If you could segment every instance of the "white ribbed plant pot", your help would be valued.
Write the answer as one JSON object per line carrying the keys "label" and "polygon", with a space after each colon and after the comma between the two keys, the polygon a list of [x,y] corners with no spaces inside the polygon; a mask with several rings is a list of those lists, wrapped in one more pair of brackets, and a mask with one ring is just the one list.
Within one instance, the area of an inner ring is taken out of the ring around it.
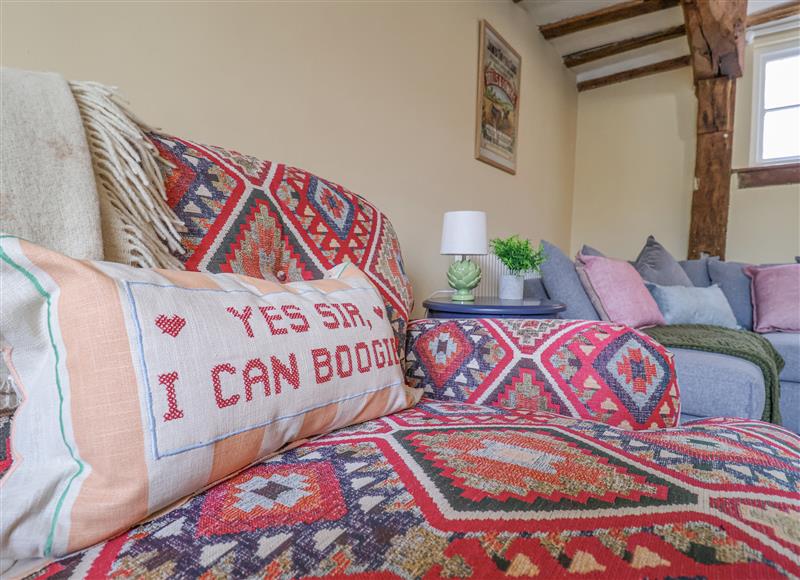
{"label": "white ribbed plant pot", "polygon": [[500,276],[499,291],[499,295],[500,299],[509,300],[520,300],[523,298],[524,288],[524,280],[522,276],[518,275],[505,274]]}

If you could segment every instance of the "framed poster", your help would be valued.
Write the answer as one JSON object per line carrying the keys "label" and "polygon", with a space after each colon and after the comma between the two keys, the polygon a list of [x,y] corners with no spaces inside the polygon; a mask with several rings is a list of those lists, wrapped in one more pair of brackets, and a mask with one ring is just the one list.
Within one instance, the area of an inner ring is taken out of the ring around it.
{"label": "framed poster", "polygon": [[487,21],[481,19],[479,30],[478,90],[477,99],[475,158],[512,174],[516,174],[516,165],[521,57],[497,32]]}

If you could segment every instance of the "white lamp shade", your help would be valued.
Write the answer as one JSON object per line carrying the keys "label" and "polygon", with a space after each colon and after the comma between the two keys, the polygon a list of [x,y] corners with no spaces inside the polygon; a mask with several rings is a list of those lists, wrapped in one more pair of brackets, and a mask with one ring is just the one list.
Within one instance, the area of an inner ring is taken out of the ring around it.
{"label": "white lamp shade", "polygon": [[440,253],[448,255],[480,255],[487,254],[486,215],[483,211],[454,211],[444,213],[441,246]]}

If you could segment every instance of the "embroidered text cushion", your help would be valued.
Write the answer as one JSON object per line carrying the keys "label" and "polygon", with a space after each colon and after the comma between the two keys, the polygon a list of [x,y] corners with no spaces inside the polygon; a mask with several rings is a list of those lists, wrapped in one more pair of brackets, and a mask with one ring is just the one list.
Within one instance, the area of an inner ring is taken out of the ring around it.
{"label": "embroidered text cushion", "polygon": [[625,326],[599,322],[556,320],[468,319],[463,320],[417,320],[410,322],[407,349],[407,378],[410,385],[424,389],[426,396],[440,400],[458,401],[533,411],[547,411],[572,417],[589,419],[632,430],[672,427],[678,424],[680,400],[672,354],[649,337]]}
{"label": "embroidered text cushion", "polygon": [[78,261],[5,235],[0,241],[4,354],[22,394],[22,403],[16,414],[12,442],[15,464],[1,482],[0,551],[4,571],[14,560],[63,555],[96,542],[126,528],[150,514],[238,470],[291,442],[406,408],[418,393],[405,387],[395,339],[380,295],[362,272],[349,263],[330,270],[325,279],[284,285],[239,275],[139,269],[112,263]]}

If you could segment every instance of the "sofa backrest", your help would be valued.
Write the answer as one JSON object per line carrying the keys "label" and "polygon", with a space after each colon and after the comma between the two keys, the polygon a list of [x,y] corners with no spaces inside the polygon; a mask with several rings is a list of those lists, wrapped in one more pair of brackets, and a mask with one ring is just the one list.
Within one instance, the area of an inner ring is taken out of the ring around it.
{"label": "sofa backrest", "polygon": [[181,239],[186,253],[180,257],[187,270],[236,273],[263,278],[274,276],[281,281],[295,281],[321,278],[326,270],[349,260],[366,273],[382,294],[402,352],[406,326],[413,303],[411,283],[405,272],[399,242],[389,219],[369,202],[344,188],[301,169],[259,159],[221,148],[201,145],[171,136],[152,133],[150,137],[164,159],[173,166],[165,171],[166,201],[187,228]]}

